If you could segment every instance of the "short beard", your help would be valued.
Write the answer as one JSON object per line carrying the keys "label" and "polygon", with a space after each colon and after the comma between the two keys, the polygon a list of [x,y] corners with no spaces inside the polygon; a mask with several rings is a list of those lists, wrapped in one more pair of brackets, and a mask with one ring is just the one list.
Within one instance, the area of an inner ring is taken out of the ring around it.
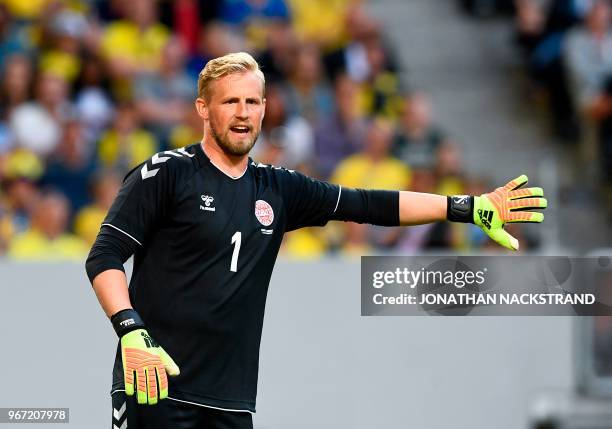
{"label": "short beard", "polygon": [[231,156],[240,157],[246,155],[250,152],[258,138],[259,133],[255,134],[253,139],[251,142],[244,146],[233,144],[227,139],[223,139],[216,131],[214,126],[210,123],[211,134],[218,146],[222,149],[224,153]]}

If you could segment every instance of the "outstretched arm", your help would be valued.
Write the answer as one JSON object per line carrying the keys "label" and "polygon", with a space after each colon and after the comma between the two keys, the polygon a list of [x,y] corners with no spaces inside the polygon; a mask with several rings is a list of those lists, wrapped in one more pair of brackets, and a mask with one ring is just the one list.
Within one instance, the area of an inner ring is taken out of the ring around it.
{"label": "outstretched arm", "polygon": [[446,220],[454,222],[473,223],[482,228],[491,239],[508,249],[517,250],[519,246],[518,241],[504,230],[505,224],[511,222],[543,222],[543,213],[530,210],[546,208],[547,204],[541,187],[522,188],[528,181],[527,176],[522,175],[489,193],[478,196],[459,195],[450,197],[433,194],[404,191],[370,190],[347,188],[313,179],[296,172],[280,169],[273,172],[278,175],[277,180],[283,183],[282,192],[289,221],[286,227],[286,232],[308,226],[321,226],[332,220],[355,222],[386,226],[414,225]]}
{"label": "outstretched arm", "polygon": [[401,225],[413,225],[445,220],[475,224],[482,228],[488,236],[499,244],[511,250],[517,250],[519,246],[518,240],[505,231],[504,227],[506,223],[537,223],[542,222],[544,217],[542,213],[528,210],[537,209],[543,209],[547,207],[547,201],[543,196],[543,189],[538,187],[518,189],[528,183],[528,176],[522,175],[489,193],[478,196],[456,196],[448,197],[432,194],[409,192],[400,192],[399,214]]}

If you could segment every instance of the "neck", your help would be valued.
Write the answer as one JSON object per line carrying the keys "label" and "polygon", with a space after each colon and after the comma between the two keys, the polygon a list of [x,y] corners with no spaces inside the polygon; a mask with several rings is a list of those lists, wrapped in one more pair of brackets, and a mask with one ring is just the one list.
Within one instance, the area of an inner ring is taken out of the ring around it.
{"label": "neck", "polygon": [[214,165],[224,173],[229,176],[236,178],[243,175],[248,165],[248,155],[238,156],[229,155],[223,151],[210,135],[206,135],[201,143],[202,148],[204,152]]}

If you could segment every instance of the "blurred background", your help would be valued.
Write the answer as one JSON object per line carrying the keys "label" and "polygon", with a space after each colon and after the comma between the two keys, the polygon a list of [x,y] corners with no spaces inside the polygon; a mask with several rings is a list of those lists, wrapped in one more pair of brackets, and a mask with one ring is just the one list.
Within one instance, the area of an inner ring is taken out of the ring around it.
{"label": "blurred background", "polygon": [[[610,3],[591,0],[358,1],[256,0],[181,1],[1,0],[0,9],[0,254],[16,260],[83,260],[126,172],[159,151],[182,147],[201,140],[202,126],[193,106],[198,75],[208,59],[235,51],[251,51],[266,72],[268,105],[263,130],[252,156],[259,162],[281,165],[347,186],[411,190],[449,194],[481,194],[525,172],[546,191],[551,204],[544,227],[510,227],[526,251],[561,248],[586,250],[609,242],[612,219],[610,182],[612,177],[612,46]],[[454,251],[496,249],[476,227],[443,223],[401,230],[352,225],[303,230],[287,235],[282,254],[290,258],[311,259],[330,254],[409,253],[439,249]]]}
{"label": "blurred background", "polygon": [[[29,287],[56,300],[50,290],[38,291],[40,277],[59,284],[72,277],[86,298],[88,312],[98,311],[87,285],[82,264],[126,172],[159,151],[186,146],[201,140],[202,126],[193,106],[198,74],[209,59],[231,52],[248,51],[258,59],[267,79],[267,110],[261,135],[251,156],[259,162],[281,165],[346,186],[457,194],[482,194],[525,172],[533,186],[544,186],[549,203],[543,225],[514,225],[507,229],[521,241],[521,252],[536,255],[581,255],[612,244],[612,4],[606,0],[95,0],[0,0],[0,284],[5,319],[29,297]],[[482,322],[420,320],[422,371],[434,356],[465,352],[459,348],[436,350],[427,335],[445,335],[448,341],[466,341],[464,328],[482,333],[482,343],[470,345],[475,357],[494,352],[508,372],[493,389],[512,391],[512,405],[503,409],[517,418],[494,427],[572,427],[550,417],[561,403],[567,410],[583,402],[574,395],[573,371],[590,373],[589,361],[571,354],[599,350],[610,360],[612,323],[587,321],[581,335],[572,336],[569,319],[496,320],[482,328]],[[388,229],[356,224],[333,224],[287,234],[271,292],[279,307],[299,305],[296,288],[275,293],[274,283],[293,283],[295,270],[306,270],[298,285],[308,281],[342,289],[342,276],[331,282],[321,273],[346,272],[358,297],[357,256],[369,254],[475,253],[502,251],[473,225],[441,223],[402,229]],[[282,379],[268,374],[284,365],[273,357],[280,346],[266,345],[276,334],[283,343],[287,321],[267,313],[261,384],[276,392]],[[371,331],[372,341],[384,342],[386,331],[391,354],[395,337],[388,329],[413,329],[415,320],[362,321],[348,317],[357,342]],[[335,374],[342,369],[329,363],[316,366],[312,355],[303,365],[315,365],[322,374]],[[539,402],[528,397],[539,387],[560,387]],[[449,427],[447,421],[428,421],[423,411],[416,427]],[[279,395],[264,412],[278,416]],[[502,410],[489,405],[490,415],[504,421]],[[261,427],[280,427],[263,414]],[[409,368],[411,362],[401,360],[389,368]],[[511,348],[526,360],[509,361]],[[471,391],[482,395],[487,388],[484,381]],[[378,421],[356,418],[351,427]],[[323,382],[319,394],[336,392]],[[495,353],[492,335],[502,333]],[[285,317],[299,321],[298,313],[289,312]],[[319,327],[331,339],[335,331]],[[19,365],[19,356],[5,357]],[[578,336],[588,342],[574,345]],[[598,341],[587,340],[597,331]],[[104,340],[112,344],[112,332]],[[379,427],[401,427],[391,423]]]}

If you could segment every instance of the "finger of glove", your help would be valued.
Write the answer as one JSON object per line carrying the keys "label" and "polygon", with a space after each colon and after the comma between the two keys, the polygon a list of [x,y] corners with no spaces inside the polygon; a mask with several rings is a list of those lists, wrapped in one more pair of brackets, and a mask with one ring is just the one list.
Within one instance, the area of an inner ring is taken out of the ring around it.
{"label": "finger of glove", "polygon": [[149,405],[153,405],[157,404],[158,400],[158,386],[157,381],[156,366],[149,366],[145,368],[145,372],[147,383],[146,387],[147,391],[147,402]]}
{"label": "finger of glove", "polygon": [[496,228],[487,233],[494,241],[506,248],[512,250],[518,250],[519,246],[518,240],[502,228]]}
{"label": "finger of glove", "polygon": [[524,222],[535,223],[541,223],[544,219],[544,214],[539,212],[533,212],[518,211],[514,212],[509,212],[505,221],[511,223],[520,223]]}
{"label": "finger of glove", "polygon": [[122,348],[122,358],[124,373],[124,384],[125,392],[127,396],[133,396],[134,392],[135,379],[134,368],[131,363],[132,358],[130,349]]}
{"label": "finger of glove", "polygon": [[147,392],[146,383],[147,385],[145,370],[143,367],[136,369],[136,390],[137,400],[138,404],[147,404]]}
{"label": "finger of glove", "polygon": [[134,380],[135,376],[134,374],[134,370],[130,368],[124,368],[124,384],[125,392],[127,396],[133,396],[134,394]]}
{"label": "finger of glove", "polygon": [[528,177],[526,175],[522,175],[507,183],[503,188],[508,191],[517,189],[518,188],[525,185],[528,181]]}
{"label": "finger of glove", "polygon": [[531,197],[541,197],[545,194],[541,187],[531,187],[529,188],[524,188],[511,191],[508,192],[507,196],[509,200],[512,200],[520,198]]}
{"label": "finger of glove", "polygon": [[159,399],[161,400],[167,398],[168,394],[168,380],[167,376],[166,371],[162,365],[158,365],[155,369],[159,390]]}
{"label": "finger of glove", "polygon": [[168,375],[172,376],[176,376],[180,374],[180,370],[178,366],[174,361],[167,353],[162,347],[158,353],[160,357],[166,371]]}
{"label": "finger of glove", "polygon": [[547,200],[544,198],[524,198],[522,199],[509,201],[507,205],[508,209],[513,210],[520,209],[547,208]]}

